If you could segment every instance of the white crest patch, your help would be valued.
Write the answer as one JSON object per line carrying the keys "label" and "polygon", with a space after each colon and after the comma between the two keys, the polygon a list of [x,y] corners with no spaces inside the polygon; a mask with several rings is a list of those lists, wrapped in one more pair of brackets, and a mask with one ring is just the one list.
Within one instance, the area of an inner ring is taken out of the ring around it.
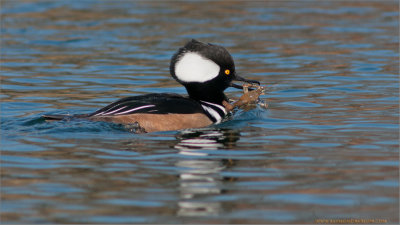
{"label": "white crest patch", "polygon": [[179,60],[175,66],[175,74],[178,79],[184,82],[205,82],[213,79],[219,75],[220,67],[216,63],[211,60],[207,59],[203,57],[197,53],[193,52],[186,52]]}

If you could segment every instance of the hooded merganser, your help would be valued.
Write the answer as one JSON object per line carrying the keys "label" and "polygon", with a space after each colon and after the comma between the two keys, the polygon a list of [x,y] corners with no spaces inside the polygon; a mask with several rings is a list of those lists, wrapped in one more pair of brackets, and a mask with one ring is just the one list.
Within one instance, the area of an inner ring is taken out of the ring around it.
{"label": "hooded merganser", "polygon": [[89,114],[65,115],[44,115],[45,120],[60,120],[72,118],[83,118],[95,121],[103,121],[134,126],[136,132],[149,132],[173,130],[178,130],[188,128],[198,128],[221,122],[223,118],[230,111],[226,107],[228,100],[224,93],[225,88],[232,87],[242,89],[242,86],[232,83],[233,80],[241,81],[252,84],[261,84],[257,81],[245,79],[241,77],[236,73],[233,59],[227,50],[223,47],[216,45],[203,43],[193,39],[187,43],[174,54],[171,60],[170,67],[170,72],[173,78],[185,87],[189,95],[187,98],[176,94],[165,93],[161,94],[149,94],[138,96],[123,98],[107,106]]}

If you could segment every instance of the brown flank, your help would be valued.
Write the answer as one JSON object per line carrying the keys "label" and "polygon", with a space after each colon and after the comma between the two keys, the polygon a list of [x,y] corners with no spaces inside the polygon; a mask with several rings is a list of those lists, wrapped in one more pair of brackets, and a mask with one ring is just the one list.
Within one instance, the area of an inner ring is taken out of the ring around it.
{"label": "brown flank", "polygon": [[111,122],[121,124],[133,124],[136,122],[138,122],[141,128],[144,128],[146,132],[167,131],[173,130],[177,130],[189,128],[198,128],[207,126],[212,124],[212,122],[206,115],[201,113],[189,114],[151,114],[140,113],[136,114],[125,115],[115,116],[95,116],[87,118],[94,121],[98,121]]}

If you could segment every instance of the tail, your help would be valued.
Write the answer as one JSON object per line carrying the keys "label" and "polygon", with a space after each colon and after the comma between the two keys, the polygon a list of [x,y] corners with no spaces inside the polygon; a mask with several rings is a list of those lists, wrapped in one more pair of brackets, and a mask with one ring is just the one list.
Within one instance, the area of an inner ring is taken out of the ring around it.
{"label": "tail", "polygon": [[80,114],[74,115],[64,114],[57,114],[53,115],[42,115],[43,118],[47,121],[56,121],[65,120],[69,120],[73,118],[83,118],[88,116],[88,114]]}

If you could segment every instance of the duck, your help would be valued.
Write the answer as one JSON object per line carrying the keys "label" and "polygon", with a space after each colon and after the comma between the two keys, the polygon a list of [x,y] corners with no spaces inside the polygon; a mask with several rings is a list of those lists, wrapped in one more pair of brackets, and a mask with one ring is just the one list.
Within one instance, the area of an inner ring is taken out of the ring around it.
{"label": "duck", "polygon": [[206,127],[215,124],[221,123],[232,108],[227,97],[223,92],[230,87],[241,89],[244,87],[233,82],[234,81],[243,82],[247,84],[260,85],[260,81],[245,79],[236,72],[233,58],[227,50],[223,47],[215,44],[205,43],[193,39],[189,41],[174,54],[171,59],[169,68],[170,74],[175,80],[186,88],[188,96],[184,96],[173,93],[153,93],[142,95],[122,98],[92,113],[83,114],[63,115],[58,114],[52,115],[42,115],[46,121],[68,120],[75,119],[84,119],[92,121],[101,121],[125,125],[130,127],[130,129],[136,133],[142,133],[177,130]]}

